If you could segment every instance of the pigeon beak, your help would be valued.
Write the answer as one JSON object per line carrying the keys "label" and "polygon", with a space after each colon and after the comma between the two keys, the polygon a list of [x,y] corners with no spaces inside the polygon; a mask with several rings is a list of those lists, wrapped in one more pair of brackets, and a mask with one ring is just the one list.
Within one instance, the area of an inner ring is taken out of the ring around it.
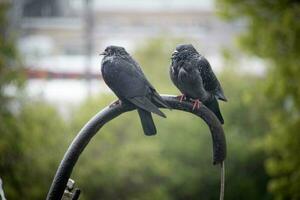
{"label": "pigeon beak", "polygon": [[172,54],[172,58],[171,56],[172,59],[176,57],[178,53],[178,51],[176,49]]}
{"label": "pigeon beak", "polygon": [[104,56],[108,54],[104,51],[105,52],[100,53],[99,56]]}

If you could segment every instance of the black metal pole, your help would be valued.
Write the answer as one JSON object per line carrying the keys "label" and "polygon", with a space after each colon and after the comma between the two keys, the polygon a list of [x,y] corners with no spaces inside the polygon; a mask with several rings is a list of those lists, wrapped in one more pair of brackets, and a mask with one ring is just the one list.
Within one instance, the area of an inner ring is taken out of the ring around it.
{"label": "black metal pole", "polygon": [[[80,155],[83,151],[91,139],[98,131],[102,126],[111,120],[126,112],[134,110],[133,106],[129,106],[124,104],[119,104],[114,106],[104,108],[103,110],[96,114],[93,118],[88,121],[75,138],[65,154],[64,157],[59,166],[47,196],[47,200],[60,200],[62,196],[68,180],[77,161]],[[219,121],[213,113],[207,108],[203,105],[197,110],[192,111],[192,104],[189,102],[180,102],[179,99],[174,96],[162,95],[163,99],[175,110],[180,110],[192,113],[202,118],[207,124],[211,132],[213,143],[213,164],[221,164],[225,160],[226,154],[226,144],[224,132],[222,126]]]}

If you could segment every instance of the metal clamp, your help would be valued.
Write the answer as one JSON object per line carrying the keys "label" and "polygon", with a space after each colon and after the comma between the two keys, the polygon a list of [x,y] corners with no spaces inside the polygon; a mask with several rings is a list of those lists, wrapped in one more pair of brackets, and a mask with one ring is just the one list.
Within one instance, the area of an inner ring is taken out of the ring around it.
{"label": "metal clamp", "polygon": [[80,195],[80,190],[79,188],[75,188],[75,181],[71,179],[68,179],[68,181],[62,197],[61,200],[78,200]]}

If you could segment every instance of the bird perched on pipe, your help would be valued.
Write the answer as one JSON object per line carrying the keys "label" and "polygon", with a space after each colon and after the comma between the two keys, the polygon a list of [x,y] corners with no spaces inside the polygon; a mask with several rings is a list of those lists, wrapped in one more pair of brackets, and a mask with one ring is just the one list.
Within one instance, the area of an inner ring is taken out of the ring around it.
{"label": "bird perched on pipe", "polygon": [[156,135],[156,129],[151,113],[154,113],[162,117],[166,117],[164,113],[159,110],[155,104],[158,104],[166,108],[169,108],[168,104],[166,103],[151,84],[146,78],[139,65],[127,52],[123,47],[115,46],[108,46],[105,50],[101,55],[104,55],[102,62],[101,70],[103,79],[105,82],[116,95],[120,99],[115,103],[125,103],[129,104],[134,105],[137,109],[145,135]]}
{"label": "bird perched on pipe", "polygon": [[190,99],[194,102],[193,109],[199,109],[201,102],[212,111],[217,117],[222,124],[224,124],[224,120],[220,111],[219,105],[217,100],[227,101],[222,88],[209,63],[205,57],[199,54],[195,48],[190,44],[181,44],[183,45],[178,45],[172,55],[171,61],[170,72],[170,76],[172,81],[182,94],[180,97],[181,101],[186,98]]}

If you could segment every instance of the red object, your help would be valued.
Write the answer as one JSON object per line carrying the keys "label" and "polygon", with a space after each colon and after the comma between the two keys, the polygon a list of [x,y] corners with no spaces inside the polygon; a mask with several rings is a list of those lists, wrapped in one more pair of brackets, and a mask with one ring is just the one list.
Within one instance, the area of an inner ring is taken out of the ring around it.
{"label": "red object", "polygon": [[31,79],[102,79],[102,76],[98,74],[93,73],[87,74],[88,73],[72,72],[55,72],[47,70],[35,69],[25,69],[25,72],[28,78]]}

